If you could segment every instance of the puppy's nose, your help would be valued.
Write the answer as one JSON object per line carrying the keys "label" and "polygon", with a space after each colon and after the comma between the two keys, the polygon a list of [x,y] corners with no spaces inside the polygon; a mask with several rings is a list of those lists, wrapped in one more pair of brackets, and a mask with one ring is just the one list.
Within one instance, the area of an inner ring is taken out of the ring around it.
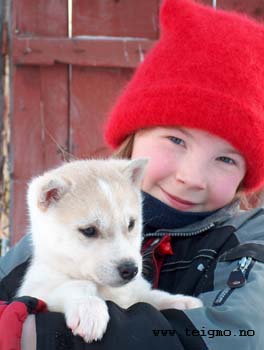
{"label": "puppy's nose", "polygon": [[126,281],[128,281],[132,279],[138,272],[138,268],[135,264],[135,263],[131,261],[128,261],[121,263],[117,268],[121,277]]}

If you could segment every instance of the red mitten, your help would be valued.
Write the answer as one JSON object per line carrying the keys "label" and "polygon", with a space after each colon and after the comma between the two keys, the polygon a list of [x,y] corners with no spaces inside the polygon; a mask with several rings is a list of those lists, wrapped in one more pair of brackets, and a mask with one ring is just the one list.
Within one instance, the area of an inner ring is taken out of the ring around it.
{"label": "red mitten", "polygon": [[0,301],[0,350],[21,350],[21,339],[23,323],[29,314],[33,314],[41,312],[47,311],[46,303],[33,297],[22,297],[18,298],[15,298],[8,302]]}

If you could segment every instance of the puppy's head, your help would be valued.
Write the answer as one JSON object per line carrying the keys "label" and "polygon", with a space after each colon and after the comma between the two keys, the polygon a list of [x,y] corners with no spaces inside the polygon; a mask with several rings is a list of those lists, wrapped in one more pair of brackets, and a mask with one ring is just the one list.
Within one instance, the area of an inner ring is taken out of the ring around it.
{"label": "puppy's head", "polygon": [[140,186],[147,160],[139,159],[135,160],[85,160],[72,162],[50,171],[41,176],[36,178],[30,183],[28,193],[28,203],[35,254],[35,259],[44,259],[55,269],[77,279],[89,279],[100,285],[119,286],[130,281],[142,268],[142,261],[140,253],[142,221],[141,214],[141,199]]}

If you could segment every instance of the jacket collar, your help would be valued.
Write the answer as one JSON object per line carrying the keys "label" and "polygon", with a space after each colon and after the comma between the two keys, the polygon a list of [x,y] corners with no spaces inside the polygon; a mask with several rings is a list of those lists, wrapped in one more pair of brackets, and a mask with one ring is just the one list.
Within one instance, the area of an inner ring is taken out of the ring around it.
{"label": "jacket collar", "polygon": [[144,237],[157,236],[163,236],[167,234],[174,236],[193,236],[209,230],[220,225],[225,222],[229,219],[235,214],[239,212],[240,208],[240,200],[236,200],[230,204],[218,210],[211,215],[206,217],[202,220],[186,226],[180,228],[174,229],[165,229],[167,230],[161,229],[158,230],[154,233],[147,233],[147,232],[143,235]]}

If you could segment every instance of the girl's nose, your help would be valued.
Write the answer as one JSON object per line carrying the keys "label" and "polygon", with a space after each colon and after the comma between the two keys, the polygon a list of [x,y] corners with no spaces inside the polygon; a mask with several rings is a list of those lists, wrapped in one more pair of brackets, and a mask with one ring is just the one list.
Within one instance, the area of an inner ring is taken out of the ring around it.
{"label": "girl's nose", "polygon": [[207,176],[206,169],[196,163],[197,164],[191,164],[191,166],[189,162],[185,162],[178,166],[175,172],[175,180],[191,188],[195,189],[202,190],[206,188],[206,178]]}

